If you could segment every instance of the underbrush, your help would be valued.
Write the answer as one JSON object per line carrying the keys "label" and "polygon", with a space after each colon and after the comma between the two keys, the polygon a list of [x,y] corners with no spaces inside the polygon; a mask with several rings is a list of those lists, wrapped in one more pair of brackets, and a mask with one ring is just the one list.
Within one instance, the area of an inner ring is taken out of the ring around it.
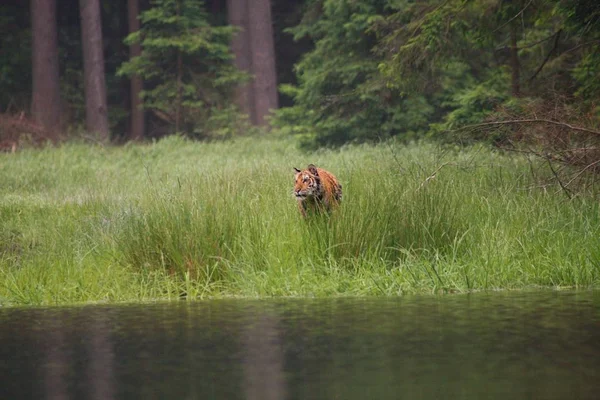
{"label": "underbrush", "polygon": [[[558,187],[538,187],[539,172],[534,176],[526,158],[502,154],[483,147],[449,148],[427,143],[404,145],[393,143],[354,146],[308,153],[301,152],[291,140],[258,138],[209,143],[192,142],[172,136],[153,144],[103,148],[77,144],[0,155],[0,304],[59,304],[85,302],[147,301],[167,299],[237,296],[253,297],[280,296],[390,295],[430,292],[441,293],[539,287],[597,287],[600,283],[600,213],[597,194],[587,193],[567,199]],[[304,167],[311,162],[336,174],[344,186],[344,201],[336,212],[303,220],[292,195],[293,167]]]}

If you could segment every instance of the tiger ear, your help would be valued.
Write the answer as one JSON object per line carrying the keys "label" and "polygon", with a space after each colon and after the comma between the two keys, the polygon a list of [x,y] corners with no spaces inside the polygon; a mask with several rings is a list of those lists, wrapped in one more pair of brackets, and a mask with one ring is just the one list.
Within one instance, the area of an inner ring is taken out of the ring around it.
{"label": "tiger ear", "polygon": [[307,168],[310,173],[316,176],[318,176],[318,174],[317,167],[313,164],[309,164]]}
{"label": "tiger ear", "polygon": [[296,174],[300,173],[302,171],[298,169],[294,167],[295,168],[293,168]]}

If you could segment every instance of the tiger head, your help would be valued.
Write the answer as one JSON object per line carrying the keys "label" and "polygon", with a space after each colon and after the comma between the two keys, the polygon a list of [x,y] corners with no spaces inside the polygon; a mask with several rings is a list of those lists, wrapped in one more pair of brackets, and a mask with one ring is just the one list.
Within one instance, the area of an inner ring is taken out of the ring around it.
{"label": "tiger head", "polygon": [[313,197],[320,197],[322,190],[321,180],[318,174],[317,167],[311,163],[305,170],[300,170],[294,167],[295,173],[295,179],[294,194],[297,199],[301,200]]}

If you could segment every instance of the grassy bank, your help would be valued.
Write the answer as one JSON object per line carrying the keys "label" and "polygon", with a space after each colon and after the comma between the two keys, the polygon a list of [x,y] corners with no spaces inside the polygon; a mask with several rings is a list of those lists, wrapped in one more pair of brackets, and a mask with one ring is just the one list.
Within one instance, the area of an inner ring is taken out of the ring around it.
{"label": "grassy bank", "polygon": [[[0,154],[0,305],[53,304],[107,301],[137,301],[218,296],[295,296],[378,295],[544,287],[600,287],[600,214],[598,198],[581,196],[569,201],[556,187],[539,187],[525,159],[505,156],[483,148],[443,151],[432,144],[359,146],[307,154],[297,150],[293,142],[286,140],[248,139],[210,144],[189,142],[173,137],[154,144],[108,148],[71,144],[55,149],[27,150],[13,154]],[[311,162],[334,172],[344,184],[344,204],[332,217],[301,220],[291,193],[294,166],[304,167]]]}

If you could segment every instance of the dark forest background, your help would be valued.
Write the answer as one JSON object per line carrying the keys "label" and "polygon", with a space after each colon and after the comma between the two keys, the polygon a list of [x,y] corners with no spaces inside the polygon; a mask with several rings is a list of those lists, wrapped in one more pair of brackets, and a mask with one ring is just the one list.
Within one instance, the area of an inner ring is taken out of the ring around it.
{"label": "dark forest background", "polygon": [[199,139],[219,139],[265,130],[298,136],[307,147],[395,138],[404,139],[435,137],[456,141],[486,140],[501,145],[526,144],[552,150],[553,158],[600,170],[598,145],[600,117],[600,3],[595,0],[215,0],[30,0],[4,0],[0,8],[0,143],[6,149],[26,140],[58,142],[80,136],[117,143],[159,137],[176,133]]}

